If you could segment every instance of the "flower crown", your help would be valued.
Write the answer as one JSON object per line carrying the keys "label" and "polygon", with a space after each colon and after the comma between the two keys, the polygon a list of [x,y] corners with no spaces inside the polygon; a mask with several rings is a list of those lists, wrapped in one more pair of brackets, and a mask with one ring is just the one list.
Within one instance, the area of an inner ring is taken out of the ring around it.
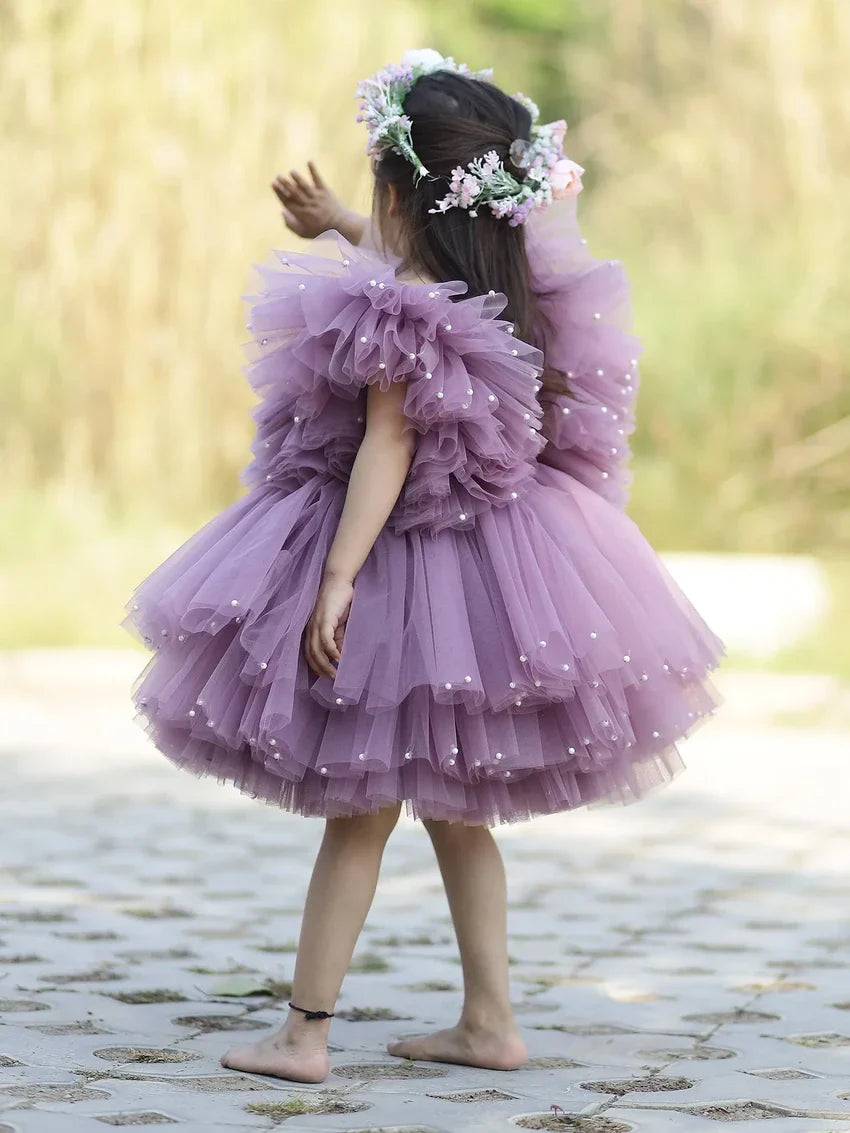
{"label": "flower crown", "polygon": [[[516,168],[526,170],[522,181],[510,173],[497,153],[491,151],[453,170],[448,192],[429,212],[441,214],[452,208],[465,208],[471,217],[476,217],[480,207],[486,205],[496,218],[506,218],[511,226],[524,224],[533,208],[545,208],[554,200],[581,192],[583,167],[564,156],[562,145],[567,126],[563,120],[537,126],[539,110],[532,100],[518,93],[515,98],[524,105],[532,117],[530,139],[515,139],[509,150],[510,160]],[[420,77],[445,69],[475,79],[492,78],[492,69],[476,72],[430,49],[405,52],[400,64],[391,64],[357,85],[356,92],[361,101],[357,120],[366,122],[369,130],[367,153],[379,160],[387,149],[400,154],[413,165],[415,181],[431,176],[413,148],[410,118],[403,111],[404,99]]]}

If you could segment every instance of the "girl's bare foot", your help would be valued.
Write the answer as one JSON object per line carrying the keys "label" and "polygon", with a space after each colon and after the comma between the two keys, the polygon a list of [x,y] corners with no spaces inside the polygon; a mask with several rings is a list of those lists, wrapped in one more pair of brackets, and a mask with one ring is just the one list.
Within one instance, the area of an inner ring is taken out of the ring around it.
{"label": "girl's bare foot", "polygon": [[268,1075],[292,1081],[306,1083],[318,1083],[325,1079],[329,1071],[329,1061],[326,1048],[313,1037],[300,1040],[293,1037],[284,1029],[257,1042],[229,1049],[221,1058],[221,1065],[235,1070]]}
{"label": "girl's bare foot", "polygon": [[397,1040],[388,1044],[387,1049],[390,1054],[409,1059],[453,1063],[498,1070],[513,1070],[521,1066],[527,1059],[527,1049],[520,1035],[515,1029],[497,1030],[476,1029],[460,1024],[455,1027],[421,1036]]}

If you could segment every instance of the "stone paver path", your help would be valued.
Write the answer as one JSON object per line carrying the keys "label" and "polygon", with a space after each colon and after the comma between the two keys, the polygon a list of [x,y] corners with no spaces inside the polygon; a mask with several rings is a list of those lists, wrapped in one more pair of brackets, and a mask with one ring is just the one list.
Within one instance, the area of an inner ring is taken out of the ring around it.
{"label": "stone paver path", "polygon": [[332,1074],[322,1087],[300,1087],[220,1069],[221,1048],[275,1026],[288,993],[300,911],[321,826],[180,773],[154,752],[129,716],[126,687],[145,662],[141,653],[31,654],[0,658],[0,828],[0,1133],[65,1133],[163,1125],[185,1133],[283,1128],[289,1133],[581,1130],[585,1133],[702,1133],[727,1122],[736,1132],[827,1133],[850,1130],[850,734],[846,697],[828,681],[720,674],[726,707],[684,747],[688,771],[671,787],[638,805],[557,816],[497,831],[509,870],[513,995],[532,1053],[527,1067],[508,1074],[391,1059],[384,1046],[393,1035],[450,1024],[457,1014],[460,975],[439,876],[422,827],[404,820],[389,843],[380,890],[344,988],[333,1030]]}

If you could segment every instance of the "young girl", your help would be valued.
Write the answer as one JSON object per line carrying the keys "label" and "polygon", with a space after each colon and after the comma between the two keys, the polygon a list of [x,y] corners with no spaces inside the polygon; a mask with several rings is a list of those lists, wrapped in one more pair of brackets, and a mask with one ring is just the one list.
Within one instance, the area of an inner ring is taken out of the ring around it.
{"label": "young girl", "polygon": [[671,779],[682,766],[675,746],[717,703],[706,676],[724,651],[624,512],[635,391],[637,342],[625,331],[629,291],[619,262],[592,260],[574,220],[582,169],[562,156],[563,122],[536,125],[537,108],[434,52],[421,50],[359,85],[375,180],[372,224],[342,208],[311,165],[312,182],[295,173],[274,183],[290,228],[304,237],[335,229],[335,236],[306,253],[279,255],[264,269],[249,321],[257,345],[248,377],[260,396],[247,494],[211,520],[137,587],[126,620],[156,651],[134,687],[134,700],[157,747],[176,764],[294,812],[327,820],[304,911],[289,1014],[276,1035],[226,1052],[223,1065],[311,1083],[326,1077],[329,1020],[376,888],[382,853],[403,804],[428,830],[443,876],[462,961],[464,996],[459,1023],[448,1031],[390,1044],[392,1055],[502,1069],[517,1068],[527,1056],[509,1001],[504,870],[490,826],[591,804],[629,802]]}

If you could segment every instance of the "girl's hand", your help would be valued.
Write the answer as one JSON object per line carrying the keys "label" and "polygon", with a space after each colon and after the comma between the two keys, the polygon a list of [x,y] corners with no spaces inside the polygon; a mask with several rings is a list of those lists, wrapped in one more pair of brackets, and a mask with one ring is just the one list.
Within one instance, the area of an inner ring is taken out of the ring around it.
{"label": "girl's hand", "polygon": [[272,188],[283,207],[283,218],[288,228],[300,237],[311,239],[343,223],[346,211],[337,197],[324,183],[316,167],[311,161],[307,163],[312,180],[312,184],[295,169],[290,172],[289,178],[278,175],[272,183]]}
{"label": "girl's hand", "polygon": [[346,625],[354,591],[353,582],[331,576],[323,579],[316,600],[313,612],[305,628],[305,656],[309,666],[317,675],[335,678]]}

